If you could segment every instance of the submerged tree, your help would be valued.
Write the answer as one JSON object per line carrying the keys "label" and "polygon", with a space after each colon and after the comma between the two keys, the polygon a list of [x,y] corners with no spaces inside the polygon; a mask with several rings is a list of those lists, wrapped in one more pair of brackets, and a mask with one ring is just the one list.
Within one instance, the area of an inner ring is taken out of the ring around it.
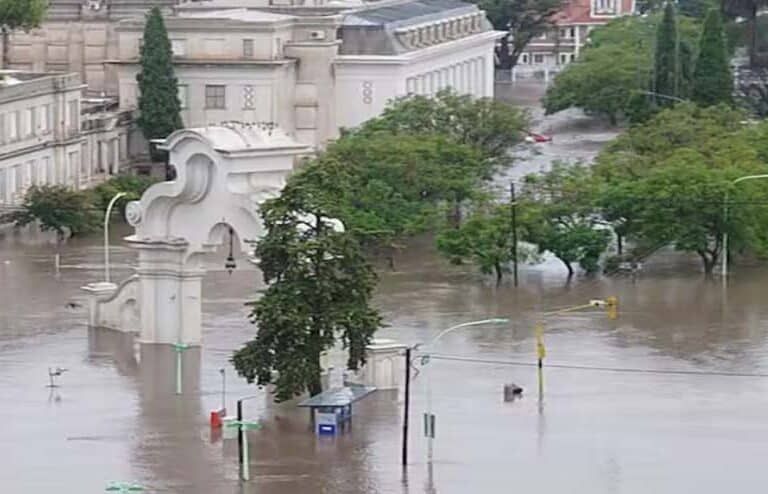
{"label": "submerged tree", "polygon": [[370,306],[376,276],[353,235],[344,231],[340,222],[328,214],[326,199],[317,193],[316,183],[329,183],[328,174],[340,173],[329,165],[321,166],[311,164],[291,179],[279,197],[266,202],[261,208],[265,234],[257,245],[256,252],[267,288],[259,299],[252,303],[251,321],[259,327],[255,338],[234,354],[232,361],[239,374],[261,385],[274,384],[276,401],[288,400],[306,391],[313,395],[321,392],[321,354],[341,341],[349,353],[347,364],[349,369],[356,370],[365,363],[367,346],[381,323],[379,313]]}

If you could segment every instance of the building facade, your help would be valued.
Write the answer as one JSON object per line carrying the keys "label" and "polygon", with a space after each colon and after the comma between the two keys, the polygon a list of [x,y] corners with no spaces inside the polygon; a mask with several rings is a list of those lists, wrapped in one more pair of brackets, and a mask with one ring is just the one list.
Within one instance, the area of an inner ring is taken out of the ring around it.
{"label": "building facade", "polygon": [[107,176],[118,172],[120,163],[128,161],[128,133],[131,126],[122,124],[126,119],[102,109],[90,110],[88,102],[82,98],[83,85],[77,74],[46,73],[30,73],[4,70],[0,84],[0,206],[18,205],[31,185],[64,185],[79,189],[91,186],[103,180]]}
{"label": "building facade", "polygon": [[[409,94],[434,95],[438,90],[450,87],[460,93],[481,97],[493,95],[493,48],[498,36],[477,6],[457,0],[397,0],[350,6],[319,2],[311,8],[301,5],[284,5],[259,8],[246,8],[232,0],[212,0],[178,5],[165,19],[173,50],[184,124],[189,127],[208,125],[226,121],[273,122],[295,135],[300,142],[320,147],[337,136],[341,128],[352,127],[380,113],[390,100]],[[120,21],[116,28],[118,50],[116,58],[108,61],[107,66],[115,71],[121,107],[128,109],[137,107],[138,93],[136,79],[144,21],[143,16]]]}
{"label": "building facade", "polygon": [[555,24],[553,28],[530,42],[520,57],[516,66],[513,70],[513,78],[537,76],[547,80],[577,58],[588,38],[590,32],[594,27],[606,24],[611,20],[621,16],[634,14],[635,10],[635,0],[571,0],[555,18]]}

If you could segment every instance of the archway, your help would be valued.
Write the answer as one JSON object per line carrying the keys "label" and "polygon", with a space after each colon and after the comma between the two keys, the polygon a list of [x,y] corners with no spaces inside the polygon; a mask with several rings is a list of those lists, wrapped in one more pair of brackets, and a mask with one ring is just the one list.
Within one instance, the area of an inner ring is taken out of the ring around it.
{"label": "archway", "polygon": [[242,251],[248,251],[261,234],[259,204],[279,193],[299,156],[310,153],[309,147],[298,143],[286,134],[270,125],[232,123],[195,129],[184,129],[171,134],[160,147],[169,151],[169,159],[178,172],[175,180],[156,184],[149,188],[139,200],[128,204],[127,217],[136,232],[124,240],[138,250],[137,276],[119,286],[109,283],[94,283],[84,288],[92,295],[89,324],[121,330],[134,329],[123,327],[125,304],[135,298],[140,321],[140,340],[144,343],[182,343],[197,345],[201,343],[201,281],[205,271],[201,255],[212,251],[228,238],[227,231],[234,229]]}

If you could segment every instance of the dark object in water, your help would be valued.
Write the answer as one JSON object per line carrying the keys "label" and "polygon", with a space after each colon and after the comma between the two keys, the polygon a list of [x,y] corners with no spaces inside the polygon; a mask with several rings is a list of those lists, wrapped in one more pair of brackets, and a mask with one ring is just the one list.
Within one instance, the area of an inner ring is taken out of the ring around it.
{"label": "dark object in water", "polygon": [[523,388],[513,383],[509,383],[504,385],[504,402],[510,402],[517,398],[521,396],[523,392]]}

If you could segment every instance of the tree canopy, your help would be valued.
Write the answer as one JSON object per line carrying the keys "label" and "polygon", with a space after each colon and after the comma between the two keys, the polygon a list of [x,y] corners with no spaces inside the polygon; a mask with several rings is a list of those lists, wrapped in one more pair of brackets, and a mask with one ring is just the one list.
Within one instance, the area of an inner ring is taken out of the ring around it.
{"label": "tree canopy", "polygon": [[[159,7],[153,7],[147,15],[144,30],[140,58],[140,71],[137,75],[139,90],[139,116],[137,122],[147,140],[162,139],[183,126],[180,115],[181,105],[178,96],[178,85],[174,72],[171,45],[162,15]],[[153,159],[158,160],[164,156],[150,143],[150,149]]]}
{"label": "tree canopy", "polygon": [[[578,58],[557,75],[553,83],[547,90],[543,104],[548,115],[570,108],[580,108],[590,114],[603,116],[614,122],[625,116],[642,120],[656,111],[648,111],[648,105],[652,103],[647,93],[651,90],[654,68],[654,52],[656,34],[661,18],[660,14],[654,13],[647,16],[628,16],[613,20],[606,25],[593,30],[584,49]],[[699,28],[694,20],[677,15],[677,27],[680,39],[679,49],[683,54],[680,68],[684,81],[690,72],[690,48],[699,37]],[[683,81],[682,91],[687,90],[687,83]]]}
{"label": "tree canopy", "polygon": [[2,220],[14,223],[19,228],[38,221],[41,230],[55,232],[60,243],[69,235],[76,235],[93,231],[100,227],[101,215],[92,205],[88,192],[76,191],[64,186],[55,185],[53,186],[32,186],[27,191],[20,209],[6,215]]}
{"label": "tree canopy", "polygon": [[255,252],[267,287],[259,299],[252,303],[251,321],[259,327],[256,337],[235,353],[232,361],[239,374],[248,380],[262,385],[274,384],[276,401],[288,400],[307,391],[313,395],[320,392],[321,354],[339,341],[349,350],[347,368],[354,370],[365,364],[365,349],[381,322],[379,314],[370,304],[377,277],[354,236],[344,231],[339,222],[327,212],[325,199],[316,195],[316,183],[329,183],[328,174],[335,176],[340,172],[331,163],[312,163],[291,178],[279,197],[266,202],[261,208],[265,234],[259,241]]}
{"label": "tree canopy", "polygon": [[18,29],[22,29],[26,30],[37,27],[41,24],[44,19],[47,12],[48,4],[47,0],[0,0],[0,28],[2,31],[3,50],[2,57],[3,68],[9,68],[9,33]]}
{"label": "tree canopy", "polygon": [[714,105],[720,103],[731,104],[733,100],[733,77],[731,73],[724,34],[719,12],[713,9],[706,18],[699,46],[699,51],[694,72],[691,99],[698,104],[703,106]]}
{"label": "tree canopy", "polygon": [[567,4],[566,0],[476,0],[480,8],[485,11],[488,18],[496,30],[505,32],[508,34],[500,40],[496,50],[500,69],[510,69],[516,65],[519,57],[531,40],[552,28],[555,15]]}

